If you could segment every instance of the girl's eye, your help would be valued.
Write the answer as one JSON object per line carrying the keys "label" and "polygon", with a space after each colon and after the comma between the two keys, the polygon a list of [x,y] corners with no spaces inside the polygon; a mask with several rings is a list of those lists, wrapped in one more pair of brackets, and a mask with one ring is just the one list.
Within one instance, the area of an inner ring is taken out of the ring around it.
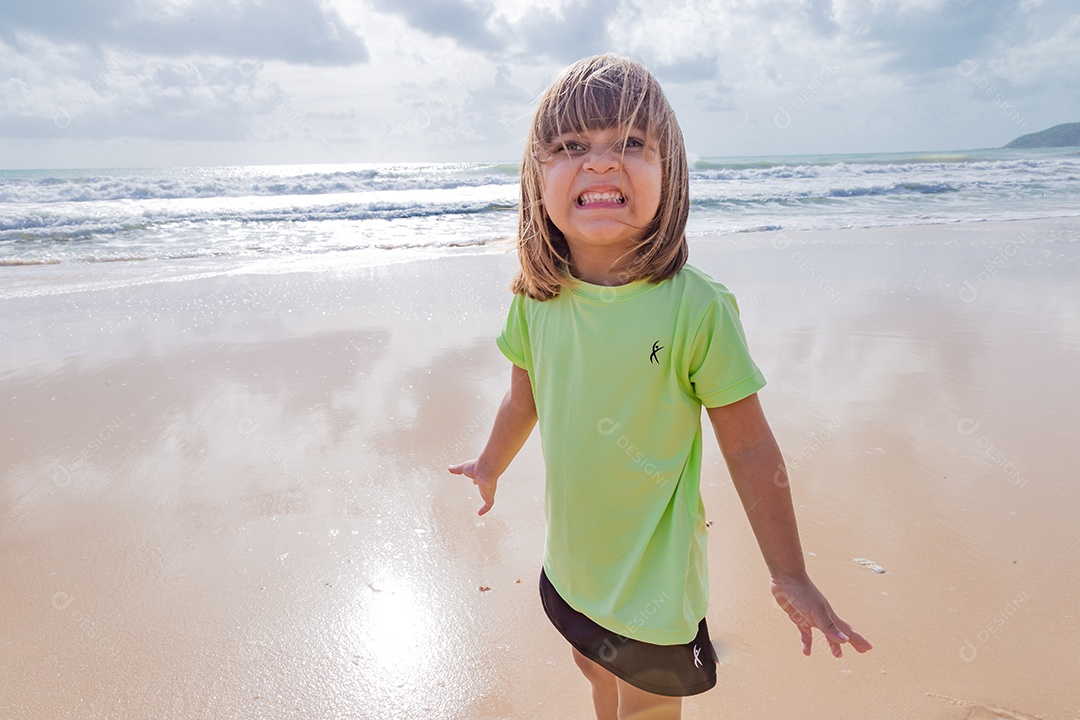
{"label": "girl's eye", "polygon": [[642,148],[646,145],[640,138],[634,137],[630,137],[626,139],[625,148]]}
{"label": "girl's eye", "polygon": [[563,141],[561,149],[567,152],[579,152],[584,150],[584,146],[580,143],[572,140]]}

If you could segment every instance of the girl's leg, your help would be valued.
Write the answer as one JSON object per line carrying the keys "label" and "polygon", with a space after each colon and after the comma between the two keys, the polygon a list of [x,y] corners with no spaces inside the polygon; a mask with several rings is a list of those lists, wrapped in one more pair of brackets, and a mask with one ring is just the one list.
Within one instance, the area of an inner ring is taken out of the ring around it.
{"label": "girl's leg", "polygon": [[573,648],[574,660],[592,686],[592,694],[597,720],[681,720],[681,698],[658,695],[640,689],[620,679]]}
{"label": "girl's leg", "polygon": [[592,685],[592,696],[597,720],[619,720],[619,692],[615,676],[599,665],[579,652],[576,648],[572,648],[574,660],[579,668]]}
{"label": "girl's leg", "polygon": [[658,695],[640,689],[616,677],[618,696],[619,720],[680,720],[682,698]]}

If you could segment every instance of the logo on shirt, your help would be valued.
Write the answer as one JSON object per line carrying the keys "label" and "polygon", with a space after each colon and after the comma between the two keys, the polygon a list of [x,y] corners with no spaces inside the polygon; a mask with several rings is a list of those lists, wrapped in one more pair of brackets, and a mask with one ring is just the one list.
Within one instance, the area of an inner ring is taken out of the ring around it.
{"label": "logo on shirt", "polygon": [[661,364],[656,354],[665,347],[659,345],[659,341],[655,341],[653,345],[652,350],[650,357],[650,363]]}

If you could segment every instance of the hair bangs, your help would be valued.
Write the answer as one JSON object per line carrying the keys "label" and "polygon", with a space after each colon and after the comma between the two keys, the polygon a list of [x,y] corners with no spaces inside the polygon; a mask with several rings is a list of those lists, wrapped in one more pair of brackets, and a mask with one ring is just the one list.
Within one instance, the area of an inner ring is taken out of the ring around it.
{"label": "hair bangs", "polygon": [[535,117],[532,140],[540,146],[534,149],[544,152],[561,134],[616,128],[649,130],[666,124],[661,107],[653,101],[657,94],[661,94],[662,105],[667,106],[658,85],[645,68],[630,60],[609,55],[592,58],[572,66],[556,80],[542,98]]}

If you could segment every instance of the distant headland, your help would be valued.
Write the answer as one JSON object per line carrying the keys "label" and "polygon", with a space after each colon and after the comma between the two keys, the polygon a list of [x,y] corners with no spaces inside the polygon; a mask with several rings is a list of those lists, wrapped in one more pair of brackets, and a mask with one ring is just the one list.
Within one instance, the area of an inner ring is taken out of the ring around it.
{"label": "distant headland", "polygon": [[1057,125],[1042,131],[1021,136],[1013,140],[1004,146],[1005,149],[1051,147],[1067,147],[1080,146],[1080,122],[1075,122]]}

